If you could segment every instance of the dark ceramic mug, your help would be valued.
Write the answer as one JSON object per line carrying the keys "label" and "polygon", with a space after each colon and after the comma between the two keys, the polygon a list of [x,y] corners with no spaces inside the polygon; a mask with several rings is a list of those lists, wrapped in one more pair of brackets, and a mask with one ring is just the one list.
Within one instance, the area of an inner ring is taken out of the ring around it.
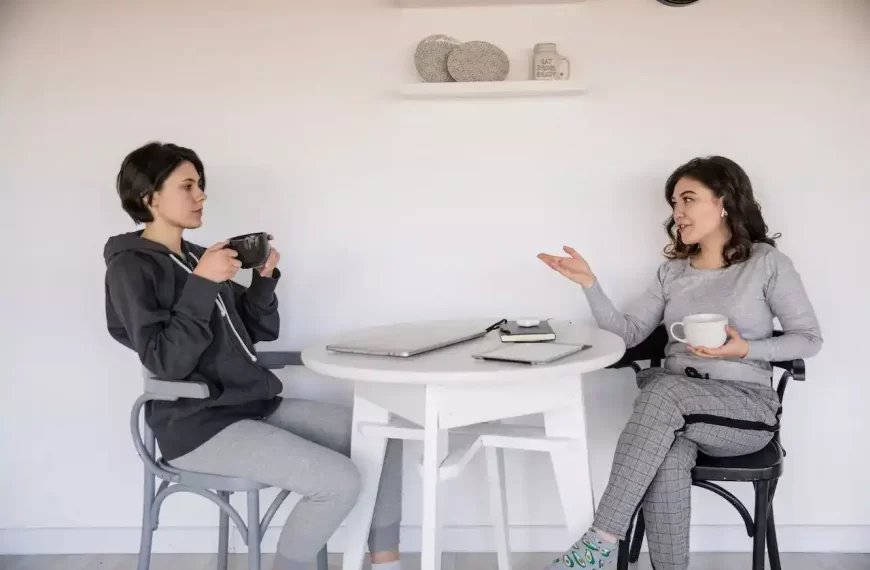
{"label": "dark ceramic mug", "polygon": [[268,259],[271,252],[271,246],[269,240],[269,234],[266,232],[258,232],[237,236],[229,239],[226,247],[232,249],[238,253],[237,259],[242,262],[241,269],[248,269],[262,267]]}

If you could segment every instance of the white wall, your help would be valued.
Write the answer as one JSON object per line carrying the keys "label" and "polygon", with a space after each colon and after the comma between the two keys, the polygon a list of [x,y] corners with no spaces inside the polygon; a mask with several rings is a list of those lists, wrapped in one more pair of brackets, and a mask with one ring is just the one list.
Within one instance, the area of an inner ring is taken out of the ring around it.
{"label": "white wall", "polygon": [[[3,206],[2,369],[4,396],[0,401],[0,552],[123,552],[137,549],[141,469],[127,433],[127,413],[139,389],[135,357],[111,341],[104,326],[102,245],[108,235],[130,229],[113,192],[113,177],[126,151],[154,138],[192,146],[206,162],[210,193],[205,228],[192,236],[205,244],[233,234],[266,228],[277,236],[286,276],[279,290],[285,326],[277,347],[295,349],[339,329],[412,319],[531,314],[589,319],[581,292],[539,264],[534,255],[570,243],[585,253],[618,304],[635,295],[658,263],[667,209],[660,190],[671,169],[696,154],[722,153],[745,165],[755,184],[769,224],[801,272],[823,325],[827,345],[809,364],[809,383],[790,387],[783,424],[788,461],[776,502],[783,549],[867,551],[870,541],[870,494],[866,486],[870,389],[866,379],[866,231],[870,102],[870,3],[863,0],[703,0],[692,8],[668,9],[651,0],[594,0],[569,6],[399,11],[374,1],[121,3],[0,1],[0,186]],[[401,81],[414,79],[411,57],[415,43],[429,32],[493,41],[508,51],[519,78],[533,43],[554,40],[591,88],[583,97],[561,100],[407,102],[384,96]],[[562,520],[548,463],[533,455],[511,454],[508,472],[516,549],[560,549]],[[613,372],[597,374],[587,381],[594,480],[601,494],[620,427],[631,411],[632,378]],[[475,464],[462,479],[449,483],[448,550],[489,550],[483,466]],[[175,497],[167,505],[156,549],[213,551],[215,512],[202,500]],[[750,546],[729,506],[699,491],[694,499],[693,546],[703,550],[747,550]],[[405,549],[418,548],[419,480],[410,467],[419,449],[407,444]],[[286,377],[291,391],[347,402],[346,386],[304,374]]]}

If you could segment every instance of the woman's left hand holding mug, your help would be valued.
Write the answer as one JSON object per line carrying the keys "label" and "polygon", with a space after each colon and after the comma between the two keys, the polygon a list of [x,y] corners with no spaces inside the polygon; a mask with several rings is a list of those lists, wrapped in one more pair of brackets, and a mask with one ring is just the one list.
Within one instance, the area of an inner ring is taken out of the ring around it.
{"label": "woman's left hand holding mug", "polygon": [[[275,247],[271,247],[270,253],[264,265],[258,270],[261,277],[271,278],[275,269],[280,261],[280,253]],[[274,238],[270,233],[268,238],[271,242]]]}

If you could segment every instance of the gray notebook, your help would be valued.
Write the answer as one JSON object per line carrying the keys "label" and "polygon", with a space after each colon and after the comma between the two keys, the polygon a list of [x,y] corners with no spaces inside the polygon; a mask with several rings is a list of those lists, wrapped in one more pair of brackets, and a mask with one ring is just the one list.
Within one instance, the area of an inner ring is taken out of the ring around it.
{"label": "gray notebook", "polygon": [[506,345],[493,350],[473,355],[476,359],[522,363],[536,365],[549,364],[587,349],[591,346],[548,342],[546,343],[523,343]]}

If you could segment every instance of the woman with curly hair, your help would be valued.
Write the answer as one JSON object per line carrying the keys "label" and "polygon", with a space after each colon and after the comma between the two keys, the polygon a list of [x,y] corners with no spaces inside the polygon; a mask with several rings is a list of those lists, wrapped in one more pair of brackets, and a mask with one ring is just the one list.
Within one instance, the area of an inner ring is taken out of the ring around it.
{"label": "woman with curly hair", "polygon": [[[565,246],[566,258],[544,254],[537,256],[548,266],[581,285],[598,326],[621,336],[629,348],[640,343],[662,324],[670,326],[693,314],[720,314],[728,317],[727,341],[719,347],[693,346],[669,338],[663,367],[643,370],[636,379],[641,392],[634,403],[634,412],[619,438],[608,485],[597,509],[592,527],[550,568],[616,568],[618,539],[626,539],[631,520],[639,505],[643,508],[652,563],[657,570],[683,570],[688,569],[691,475],[699,449],[710,456],[733,456],[757,452],[768,444],[779,425],[780,403],[772,384],[771,362],[811,357],[819,352],[822,342],[819,324],[800,277],[789,258],[777,249],[765,223],[746,172],[732,160],[715,156],[694,159],[676,169],[665,184],[665,196],[673,211],[665,227],[670,240],[663,262],[638,302],[628,312],[617,311],[584,258],[572,248]],[[778,318],[784,334],[773,338],[773,319]]]}

